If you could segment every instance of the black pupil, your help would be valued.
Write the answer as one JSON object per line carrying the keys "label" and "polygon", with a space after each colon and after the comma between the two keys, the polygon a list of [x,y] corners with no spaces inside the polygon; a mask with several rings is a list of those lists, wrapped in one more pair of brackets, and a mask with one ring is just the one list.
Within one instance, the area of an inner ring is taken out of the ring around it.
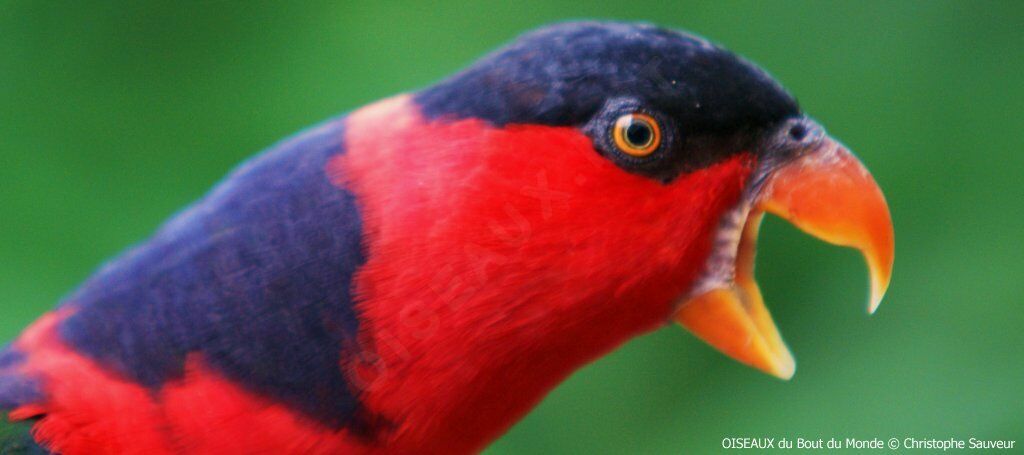
{"label": "black pupil", "polygon": [[633,121],[627,128],[624,135],[630,144],[639,147],[647,146],[650,142],[653,134],[650,128],[650,126],[643,122]]}
{"label": "black pupil", "polygon": [[807,133],[807,128],[803,125],[796,125],[791,128],[789,133],[792,138],[796,140],[801,140],[805,137]]}

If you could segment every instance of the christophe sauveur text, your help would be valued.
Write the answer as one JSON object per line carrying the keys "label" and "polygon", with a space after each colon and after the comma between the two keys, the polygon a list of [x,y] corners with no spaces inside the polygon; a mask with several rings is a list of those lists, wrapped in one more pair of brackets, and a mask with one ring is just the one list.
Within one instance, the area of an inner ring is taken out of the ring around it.
{"label": "christophe sauveur text", "polygon": [[760,437],[727,437],[722,439],[721,446],[726,449],[808,449],[812,450],[823,449],[888,449],[892,450],[903,449],[950,450],[979,449],[1016,449],[1016,440],[999,440],[981,439],[973,437],[965,439],[947,438],[943,439],[906,437],[902,438],[891,437],[886,440],[878,438],[861,439],[855,438],[782,438]]}

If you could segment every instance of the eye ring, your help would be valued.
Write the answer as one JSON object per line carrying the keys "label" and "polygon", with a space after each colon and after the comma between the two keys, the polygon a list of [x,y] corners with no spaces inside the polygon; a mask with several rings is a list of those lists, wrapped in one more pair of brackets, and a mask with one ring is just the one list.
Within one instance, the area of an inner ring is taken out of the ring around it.
{"label": "eye ring", "polygon": [[636,157],[645,157],[653,153],[659,146],[661,142],[661,130],[657,121],[649,115],[638,113],[633,113],[620,116],[614,124],[612,134],[615,144],[619,150],[628,155]]}

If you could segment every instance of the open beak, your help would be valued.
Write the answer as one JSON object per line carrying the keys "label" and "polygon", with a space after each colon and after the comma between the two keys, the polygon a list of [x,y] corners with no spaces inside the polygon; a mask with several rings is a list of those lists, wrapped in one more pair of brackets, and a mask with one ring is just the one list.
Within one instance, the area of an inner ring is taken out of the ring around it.
{"label": "open beak", "polygon": [[802,230],[829,243],[856,248],[864,255],[870,272],[871,286],[868,312],[873,313],[878,307],[890,281],[894,255],[894,236],[890,213],[882,192],[861,162],[839,143],[826,136],[787,163],[771,172],[753,200],[737,244],[732,279],[699,290],[680,306],[674,319],[710,345],[741,362],[783,379],[790,379],[795,371],[795,361],[780,335],[764,303],[754,276],[754,262],[758,231],[764,212],[772,213],[789,221]]}

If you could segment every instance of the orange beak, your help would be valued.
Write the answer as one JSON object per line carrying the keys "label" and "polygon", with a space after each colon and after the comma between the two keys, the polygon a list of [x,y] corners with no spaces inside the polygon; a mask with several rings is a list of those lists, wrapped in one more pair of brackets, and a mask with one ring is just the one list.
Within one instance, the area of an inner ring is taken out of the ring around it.
{"label": "orange beak", "polygon": [[775,214],[789,221],[802,230],[829,243],[856,248],[864,255],[870,272],[871,286],[868,312],[873,313],[877,308],[889,284],[894,259],[894,236],[890,213],[882,192],[861,162],[844,147],[830,138],[824,137],[817,145],[771,173],[754,200],[739,238],[732,282],[722,283],[693,295],[681,305],[674,318],[697,336],[717,349],[741,362],[783,379],[790,379],[795,371],[795,361],[771,318],[754,277],[754,262],[758,230],[764,212]]}

